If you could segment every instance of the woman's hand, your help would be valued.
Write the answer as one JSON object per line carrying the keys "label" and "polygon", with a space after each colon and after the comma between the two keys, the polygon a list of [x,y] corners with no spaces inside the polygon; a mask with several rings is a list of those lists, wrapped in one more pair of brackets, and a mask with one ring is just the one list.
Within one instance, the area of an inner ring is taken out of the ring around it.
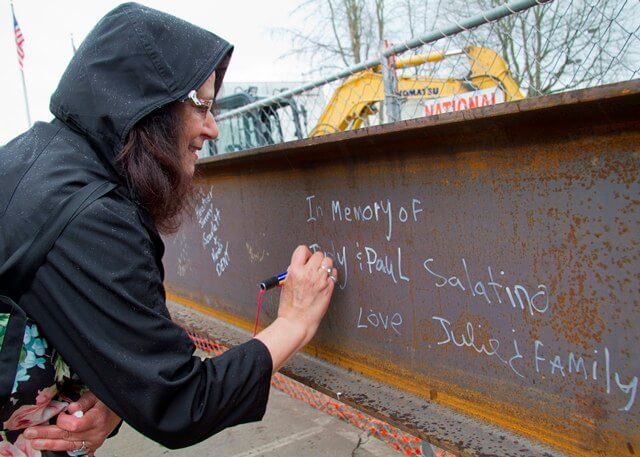
{"label": "woman's hand", "polygon": [[303,326],[307,333],[304,343],[305,344],[313,337],[321,320],[328,309],[329,302],[337,279],[337,272],[333,267],[333,260],[320,252],[313,253],[305,246],[299,246],[293,253],[286,280],[281,293],[278,317],[283,318]]}
{"label": "woman's hand", "polygon": [[[76,402],[70,404],[66,411],[59,414],[55,425],[29,427],[23,434],[25,438],[30,440],[34,449],[56,451],[70,451],[82,449],[84,442],[84,449],[89,451],[88,455],[92,455],[104,442],[120,422],[120,418],[103,403],[98,400],[93,393],[87,392]],[[78,410],[84,413],[82,417],[73,416]]]}
{"label": "woman's hand", "polygon": [[262,341],[270,351],[273,363],[273,372],[277,371],[291,356],[305,345],[314,335],[322,319],[326,312],[338,277],[331,258],[326,257],[320,252],[313,253],[305,246],[299,246],[293,253],[284,286],[281,293],[277,319],[268,327],[258,334],[256,338]]}

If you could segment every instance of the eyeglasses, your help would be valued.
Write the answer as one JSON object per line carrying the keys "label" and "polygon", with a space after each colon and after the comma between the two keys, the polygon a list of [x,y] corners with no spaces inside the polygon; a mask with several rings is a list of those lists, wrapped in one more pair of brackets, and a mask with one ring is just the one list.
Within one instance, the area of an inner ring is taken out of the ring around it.
{"label": "eyeglasses", "polygon": [[211,110],[213,103],[213,99],[202,99],[198,98],[196,90],[191,90],[184,99],[179,101],[184,102],[190,103],[199,110],[203,117],[206,117],[207,112]]}

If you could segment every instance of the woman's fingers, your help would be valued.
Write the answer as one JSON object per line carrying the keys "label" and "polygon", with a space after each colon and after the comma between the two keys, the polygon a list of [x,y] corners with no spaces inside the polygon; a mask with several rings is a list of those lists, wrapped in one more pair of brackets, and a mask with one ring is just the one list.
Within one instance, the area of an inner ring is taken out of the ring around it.
{"label": "woman's fingers", "polygon": [[67,409],[68,414],[73,414],[79,411],[87,411],[93,407],[98,401],[97,397],[91,392],[87,391],[81,397],[78,401],[71,403]]}
{"label": "woman's fingers", "polygon": [[321,262],[321,269],[325,271],[329,274],[333,268],[333,259],[330,257],[323,257],[322,261]]}
{"label": "woman's fingers", "polygon": [[[72,432],[62,429],[55,425],[37,426],[29,427],[23,434],[25,438],[32,440],[32,445],[38,449],[45,450],[43,449],[54,451],[79,449],[82,445],[83,439],[88,448],[93,441],[91,437],[87,434],[82,432]],[[55,447],[47,447],[50,445]]]}
{"label": "woman's fingers", "polygon": [[299,245],[294,251],[292,255],[291,262],[291,266],[297,267],[298,266],[302,266],[306,264],[308,260],[312,255],[311,251],[304,245]]}
{"label": "woman's fingers", "polygon": [[336,268],[332,268],[332,272],[331,273],[328,277],[329,281],[330,281],[335,285],[338,281],[338,273]]}
{"label": "woman's fingers", "polygon": [[337,281],[337,270],[333,266],[333,260],[329,257],[325,257],[322,261],[320,268],[320,281],[319,283],[322,289],[326,289],[330,285],[336,281]]}
{"label": "woman's fingers", "polygon": [[[79,449],[94,451],[92,443],[88,441],[78,440],[47,439],[36,439],[31,442],[33,448],[38,450],[61,451],[68,451],[81,450]],[[84,442],[84,448],[82,447]]]}
{"label": "woman's fingers", "polygon": [[306,264],[306,267],[311,269],[314,270],[320,270],[322,265],[323,260],[325,260],[325,255],[321,252],[317,251],[309,258]]}
{"label": "woman's fingers", "polygon": [[294,251],[292,255],[289,271],[292,268],[306,267],[310,272],[314,272],[318,271],[331,276],[337,277],[333,268],[333,258],[327,257],[320,251],[313,253],[304,245],[299,245]]}
{"label": "woman's fingers", "polygon": [[32,439],[36,438],[46,440],[70,440],[72,435],[68,430],[64,430],[54,425],[49,425],[47,426],[33,426],[26,429],[23,435],[26,439]]}
{"label": "woman's fingers", "polygon": [[[85,451],[78,455],[90,455],[98,449],[120,421],[121,419],[91,393],[85,393],[78,402],[73,403],[74,407],[68,409],[78,415],[63,412],[58,415],[55,425],[28,427],[23,434],[26,439],[31,440],[32,447],[38,450],[61,451]],[[84,411],[83,415],[77,413]]]}
{"label": "woman's fingers", "polygon": [[72,432],[86,432],[102,426],[102,418],[97,414],[91,412],[94,410],[90,410],[80,418],[73,415],[62,412],[57,416],[56,425],[60,428]]}

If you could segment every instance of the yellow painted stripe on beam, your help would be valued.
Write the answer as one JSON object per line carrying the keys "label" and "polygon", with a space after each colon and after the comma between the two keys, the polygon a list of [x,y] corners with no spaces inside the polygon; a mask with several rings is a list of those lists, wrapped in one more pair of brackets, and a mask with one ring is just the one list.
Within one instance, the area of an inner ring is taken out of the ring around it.
{"label": "yellow painted stripe on beam", "polygon": [[171,301],[175,302],[188,308],[193,309],[203,314],[208,315],[242,329],[251,332],[253,331],[253,326],[245,320],[224,311],[217,310],[199,303],[167,290],[166,293],[166,298]]}

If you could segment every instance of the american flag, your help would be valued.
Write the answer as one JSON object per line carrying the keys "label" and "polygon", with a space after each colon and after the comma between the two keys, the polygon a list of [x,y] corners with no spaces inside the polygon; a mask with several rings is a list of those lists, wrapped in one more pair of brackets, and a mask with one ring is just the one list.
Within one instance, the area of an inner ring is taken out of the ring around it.
{"label": "american flag", "polygon": [[12,6],[12,11],[14,27],[15,39],[17,51],[18,58],[18,62],[21,70],[23,70],[24,50],[23,48],[24,38],[17,20],[13,11],[13,4]]}

